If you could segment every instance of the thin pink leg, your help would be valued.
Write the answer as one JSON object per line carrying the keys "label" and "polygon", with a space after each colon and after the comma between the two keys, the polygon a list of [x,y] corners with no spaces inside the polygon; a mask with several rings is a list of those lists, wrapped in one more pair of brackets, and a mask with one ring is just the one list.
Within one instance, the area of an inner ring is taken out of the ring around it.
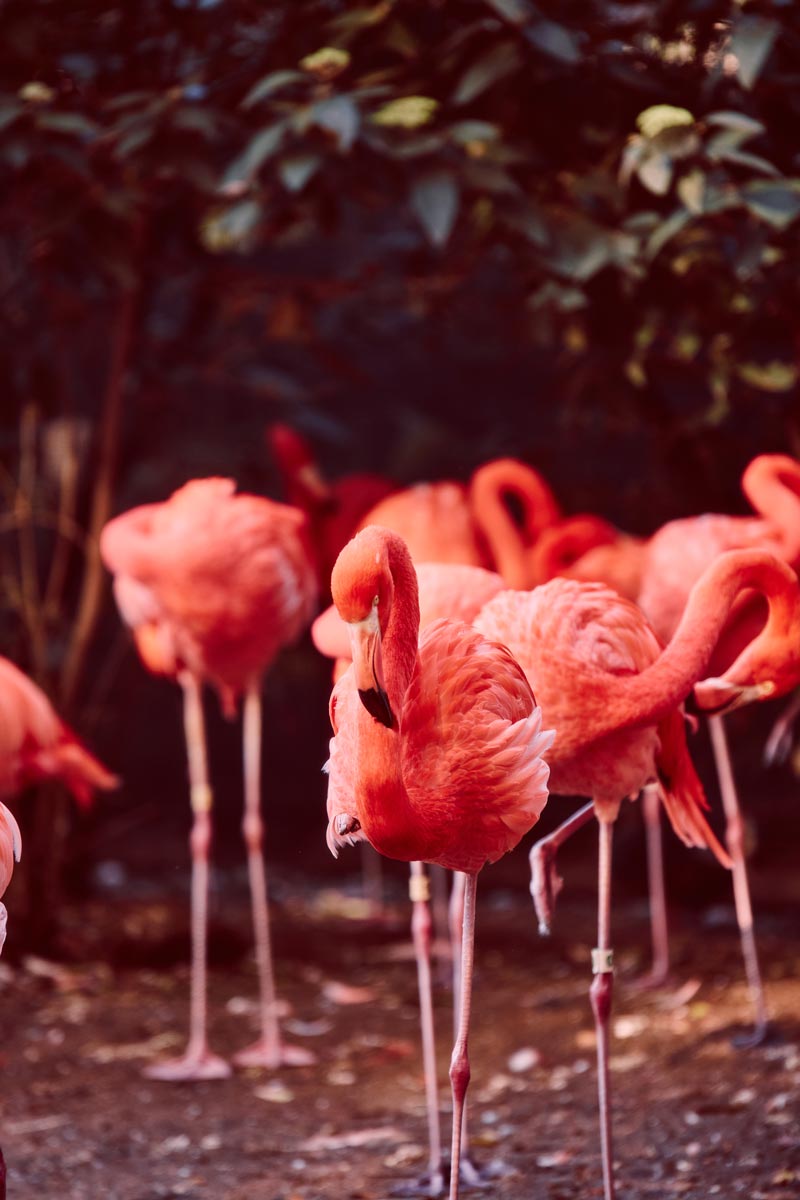
{"label": "thin pink leg", "polygon": [[[465,898],[469,876],[462,872],[454,872],[449,909],[449,921],[453,971],[453,1014],[454,1040],[457,1041],[460,1025],[460,1007],[462,987],[462,974]],[[468,1131],[468,1109],[466,1098],[463,1106],[460,1162],[459,1167],[461,1182],[469,1186],[480,1186],[481,1181],[480,1173],[470,1157]]]}
{"label": "thin pink leg", "polygon": [[598,946],[592,953],[593,980],[590,991],[591,1006],[594,1014],[597,1045],[599,1113],[604,1194],[605,1200],[614,1200],[615,1193],[613,1171],[610,1095],[608,1028],[612,1001],[613,979],[613,957],[610,942],[611,861],[612,854],[613,824],[601,821],[599,827],[598,916]]}
{"label": "thin pink leg", "polygon": [[746,973],[754,1009],[754,1029],[752,1034],[738,1041],[742,1045],[759,1045],[768,1033],[768,1017],[756,946],[752,908],[743,845],[743,825],[723,720],[720,715],[709,716],[709,728],[722,799],[727,822],[726,842],[733,864],[733,880],[735,907]]}
{"label": "thin pink leg", "polygon": [[449,935],[448,900],[448,879],[449,873],[445,868],[432,864],[428,869],[431,892],[431,905],[433,925],[432,937],[433,947],[439,966],[439,979],[442,984],[449,983],[452,966],[452,946]]}
{"label": "thin pink leg", "polygon": [[280,1036],[267,904],[267,884],[263,853],[263,823],[261,812],[260,764],[261,756],[261,698],[258,684],[253,683],[247,690],[244,703],[244,766],[245,800],[243,832],[248,854],[248,866],[258,972],[261,1035],[257,1041],[234,1056],[235,1065],[246,1067],[261,1066],[269,1068],[310,1065],[317,1060],[309,1050],[283,1043]]}
{"label": "thin pink leg", "polygon": [[460,1162],[465,1099],[470,1076],[470,1068],[468,1054],[468,1037],[471,1009],[474,947],[475,907],[477,880],[477,873],[469,873],[466,878],[461,958],[461,976],[458,1005],[458,1030],[451,1058],[450,1075],[453,1099],[453,1119],[449,1200],[458,1200],[460,1177]]}
{"label": "thin pink leg", "polygon": [[190,840],[192,860],[191,907],[192,959],[190,993],[190,1034],[187,1049],[182,1057],[152,1064],[143,1072],[148,1078],[169,1081],[224,1079],[231,1073],[227,1062],[209,1050],[207,1039],[207,964],[206,959],[207,917],[212,795],[208,774],[206,745],[200,684],[196,677],[187,672],[179,676],[184,698],[184,721],[188,758],[192,808],[194,817]]}
{"label": "thin pink leg", "polygon": [[411,862],[410,867],[409,891],[412,902],[412,934],[416,956],[419,992],[424,1075],[429,1143],[429,1175],[425,1183],[428,1194],[435,1196],[443,1191],[444,1184],[441,1165],[442,1155],[437,1083],[434,1023],[431,978],[431,936],[432,924],[429,900],[429,881],[421,862]]}
{"label": "thin pink leg", "polygon": [[377,918],[383,914],[383,881],[382,860],[380,854],[367,842],[361,842],[360,847],[360,852],[362,879],[362,894],[367,903],[370,917]]}
{"label": "thin pink leg", "polygon": [[663,855],[661,819],[661,803],[658,785],[652,784],[643,788],[642,807],[645,825],[647,857],[652,953],[652,964],[649,972],[633,983],[632,987],[638,991],[663,986],[669,977],[669,941]]}
{"label": "thin pink leg", "polygon": [[564,842],[587,823],[594,816],[594,807],[591,801],[575,813],[552,833],[535,844],[530,851],[529,858],[531,873],[530,890],[539,922],[539,931],[543,936],[550,933],[556,898],[563,885],[563,880],[557,873],[555,861],[557,851]]}

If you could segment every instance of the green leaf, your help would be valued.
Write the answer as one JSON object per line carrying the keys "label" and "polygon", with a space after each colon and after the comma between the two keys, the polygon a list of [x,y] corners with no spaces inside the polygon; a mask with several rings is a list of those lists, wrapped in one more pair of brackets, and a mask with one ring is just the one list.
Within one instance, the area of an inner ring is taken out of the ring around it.
{"label": "green leaf", "polygon": [[749,91],[754,86],[771,52],[780,27],[778,21],[755,15],[745,15],[739,17],[733,28],[730,41],[730,50],[738,61],[738,77],[743,87]]}
{"label": "green leaf", "polygon": [[737,364],[735,369],[738,376],[749,385],[763,391],[773,393],[787,391],[795,387],[798,382],[798,369],[796,365],[785,361],[775,360],[765,364],[753,362]]}
{"label": "green leaf", "polygon": [[459,144],[465,145],[472,142],[486,142],[496,140],[502,132],[496,124],[479,120],[465,120],[454,124],[450,127],[448,132],[451,139]]}
{"label": "green leaf", "polygon": [[313,123],[333,134],[337,139],[340,149],[349,151],[356,139],[360,125],[360,115],[358,107],[349,96],[339,95],[322,101],[314,105],[312,112]]}
{"label": "green leaf", "polygon": [[560,62],[573,65],[579,62],[581,58],[580,40],[579,35],[556,22],[543,18],[525,30],[525,36],[539,50]]}
{"label": "green leaf", "polygon": [[24,111],[21,106],[13,102],[0,104],[0,130],[4,129],[14,122]]}
{"label": "green leaf", "polygon": [[699,215],[703,213],[706,185],[706,178],[703,171],[698,168],[687,173],[679,179],[676,185],[676,192],[688,211],[694,215]]}
{"label": "green leaf", "polygon": [[775,183],[768,181],[751,181],[740,189],[741,198],[750,212],[775,228],[781,230],[787,228],[800,214],[800,181],[787,180],[783,183]]}
{"label": "green leaf", "polygon": [[736,149],[730,149],[717,155],[717,159],[744,167],[775,178],[781,177],[781,173],[774,165],[764,158]]}
{"label": "green leaf", "polygon": [[452,175],[446,172],[434,172],[422,177],[414,183],[410,196],[411,206],[432,245],[439,248],[445,245],[450,235],[458,212],[459,202],[459,193],[457,185]]}
{"label": "green leaf", "polygon": [[522,26],[535,15],[535,10],[528,0],[485,0],[499,16],[513,25]]}
{"label": "green leaf", "polygon": [[278,166],[278,173],[281,180],[288,191],[294,193],[301,191],[320,167],[321,163],[319,156],[306,154],[293,156],[283,159]]}
{"label": "green leaf", "polygon": [[[703,119],[706,124],[736,130],[748,137],[756,136],[765,133],[765,127],[763,123],[745,114],[734,111],[722,110],[706,114]],[[747,140],[743,136],[742,140]]]}
{"label": "green leaf", "polygon": [[642,184],[652,193],[658,195],[665,195],[670,188],[673,172],[672,162],[668,155],[661,153],[649,153],[642,160],[637,169],[637,174]]}
{"label": "green leaf", "polygon": [[687,109],[665,104],[660,104],[651,106],[639,113],[636,119],[637,127],[646,138],[653,138],[666,129],[683,126],[690,126],[694,124],[694,118],[691,112]]}
{"label": "green leaf", "polygon": [[453,103],[460,105],[469,103],[503,78],[515,71],[523,64],[516,43],[509,41],[504,41],[497,44],[486,54],[470,66],[460,79],[452,96]]}
{"label": "green leaf", "polygon": [[262,216],[261,206],[255,201],[247,199],[222,210],[217,210],[206,217],[200,228],[200,238],[206,249],[213,253],[220,253],[234,249],[245,249],[249,247],[252,235]]}
{"label": "green leaf", "polygon": [[113,157],[118,160],[126,158],[145,144],[150,140],[154,131],[151,125],[137,127],[118,139],[113,151]]}
{"label": "green leaf", "polygon": [[172,123],[175,127],[192,132],[196,132],[209,139],[214,138],[218,131],[218,122],[216,114],[211,110],[198,107],[183,107],[175,110],[172,115]]}
{"label": "green leaf", "polygon": [[286,123],[282,120],[261,130],[251,139],[246,148],[225,171],[222,182],[223,188],[240,182],[249,183],[257,174],[263,164],[280,149],[286,130]]}
{"label": "green leaf", "polygon": [[433,118],[439,106],[438,101],[432,98],[423,96],[406,96],[394,100],[384,105],[372,115],[371,120],[374,124],[389,127],[399,127],[409,129],[413,129],[429,123]]}
{"label": "green leaf", "polygon": [[349,52],[341,48],[326,46],[302,58],[299,64],[304,71],[316,74],[326,79],[330,79],[341,73],[350,65],[351,57]]}
{"label": "green leaf", "polygon": [[676,210],[667,218],[660,223],[650,237],[645,248],[645,254],[648,259],[654,259],[665,245],[692,220],[692,213],[686,208],[681,208]]}
{"label": "green leaf", "polygon": [[301,72],[294,70],[278,70],[270,73],[257,82],[245,96],[241,102],[241,107],[247,109],[292,84],[306,80],[306,76]]}
{"label": "green leaf", "polygon": [[37,125],[41,128],[47,129],[55,132],[93,139],[98,134],[98,128],[96,124],[81,114],[62,112],[43,112],[37,116]]}

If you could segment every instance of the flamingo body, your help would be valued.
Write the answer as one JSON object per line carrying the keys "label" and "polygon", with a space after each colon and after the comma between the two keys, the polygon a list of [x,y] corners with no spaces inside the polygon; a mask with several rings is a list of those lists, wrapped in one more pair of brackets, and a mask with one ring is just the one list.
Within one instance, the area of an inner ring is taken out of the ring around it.
{"label": "flamingo body", "polygon": [[[163,638],[179,663],[220,690],[226,706],[269,666],[280,647],[296,639],[311,617],[318,592],[305,532],[305,520],[300,511],[255,495],[236,495],[232,479],[205,479],[189,482],[162,504],[140,506],[111,521],[102,532],[101,553],[112,572],[134,579],[140,586],[138,615],[148,615],[168,628]],[[149,590],[150,608],[146,607],[141,588]],[[129,595],[127,613],[133,613]]]}

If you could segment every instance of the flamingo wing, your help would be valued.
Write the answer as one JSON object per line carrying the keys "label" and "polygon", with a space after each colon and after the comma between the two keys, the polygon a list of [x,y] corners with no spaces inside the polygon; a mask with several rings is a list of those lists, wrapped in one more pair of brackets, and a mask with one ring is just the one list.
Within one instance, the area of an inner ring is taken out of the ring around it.
{"label": "flamingo wing", "polygon": [[539,818],[547,798],[548,767],[541,756],[553,742],[554,733],[542,731],[541,714],[522,669],[505,646],[493,644],[461,622],[439,620],[429,625],[420,638],[419,666],[406,694],[401,721],[402,771],[405,786],[420,814],[420,820],[432,830],[431,843],[440,842],[431,860],[456,870],[476,870],[512,849]]}

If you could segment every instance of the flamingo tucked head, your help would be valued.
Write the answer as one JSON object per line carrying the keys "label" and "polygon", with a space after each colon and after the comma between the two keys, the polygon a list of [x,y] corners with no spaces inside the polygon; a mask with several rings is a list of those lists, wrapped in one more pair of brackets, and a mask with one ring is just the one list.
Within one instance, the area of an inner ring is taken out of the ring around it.
{"label": "flamingo tucked head", "polygon": [[[768,603],[766,623],[763,618],[763,608],[746,602],[727,633],[730,644],[741,652],[721,675],[700,681],[694,688],[694,697],[700,710],[710,713],[728,712],[749,703],[786,694],[800,682],[800,587],[793,571],[783,562],[765,551],[731,551],[719,559],[738,556],[741,566],[743,587],[750,583],[761,591]],[[747,592],[744,600],[753,595]]]}
{"label": "flamingo tucked head", "polygon": [[[417,581],[409,552],[399,536],[379,526],[368,526],[353,538],[341,552],[334,566],[331,581],[332,596],[340,616],[348,626],[356,684],[362,704],[377,721],[389,728],[397,727],[385,680],[382,645],[384,637],[400,634],[406,642],[411,636],[412,658],[416,653],[416,642],[419,625]],[[399,571],[406,577],[412,602],[404,614],[406,629],[398,631],[393,606],[396,575]]]}

